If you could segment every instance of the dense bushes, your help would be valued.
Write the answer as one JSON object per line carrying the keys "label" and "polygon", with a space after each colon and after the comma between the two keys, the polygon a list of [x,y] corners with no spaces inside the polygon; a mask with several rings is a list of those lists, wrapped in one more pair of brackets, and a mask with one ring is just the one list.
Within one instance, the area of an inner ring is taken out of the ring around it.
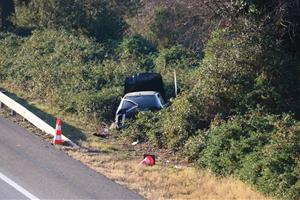
{"label": "dense bushes", "polygon": [[143,56],[149,55],[157,52],[157,50],[155,46],[147,40],[141,36],[139,35],[135,35],[128,37],[124,38],[121,44],[120,45],[118,50],[121,57],[130,57],[137,58]]}
{"label": "dense bushes", "polygon": [[[230,28],[214,31],[206,45],[204,58],[199,68],[193,71],[191,76],[187,79],[191,89],[177,98],[169,109],[160,114],[160,121],[164,123],[156,123],[150,120],[153,125],[149,125],[147,119],[143,121],[133,122],[130,128],[131,133],[139,133],[145,136],[144,140],[149,138],[149,133],[162,139],[163,147],[182,152],[192,160],[199,158],[200,165],[208,168],[220,175],[233,175],[255,185],[262,191],[279,198],[294,199],[299,198],[299,129],[290,115],[276,116],[285,112],[290,112],[299,115],[299,76],[299,62],[295,56],[288,54],[280,48],[277,36],[272,33],[272,29],[262,31],[259,22],[244,19],[249,26],[238,24]],[[168,67],[173,70],[184,69],[185,65],[181,65],[182,52],[178,54],[178,46],[162,51],[156,60],[156,68],[167,75]],[[190,56],[182,60],[189,63]],[[171,61],[177,56],[176,62]],[[147,130],[145,133],[139,130]],[[258,107],[260,112],[255,111]],[[189,71],[185,69],[185,74]]]}
{"label": "dense bushes", "polygon": [[141,71],[153,71],[154,65],[154,60],[158,53],[158,52],[155,46],[150,42],[141,36],[139,35],[132,35],[134,36],[125,37],[120,44],[116,51],[118,55],[118,59],[121,61],[125,61],[129,63],[133,63],[134,62],[138,64]]}
{"label": "dense bushes", "polygon": [[177,81],[178,87],[178,91],[179,93],[183,91],[189,91],[197,81],[198,77],[195,76],[195,72],[196,72],[200,65],[200,56],[193,51],[189,50],[180,45],[176,45],[168,48],[161,49],[158,56],[155,60],[155,71],[160,72],[163,76],[165,80],[165,86],[167,97],[175,97],[174,90],[174,72],[176,72]]}
{"label": "dense bushes", "polygon": [[[125,77],[140,72],[157,70],[162,73],[166,83],[172,84],[173,80],[173,73],[172,69],[182,70],[178,76],[181,84],[185,82],[183,78],[189,75],[182,73],[186,69],[196,70],[197,66],[197,56],[180,47],[174,47],[169,51],[165,50],[158,52],[154,45],[142,37],[137,35],[127,37],[116,45],[109,46],[100,44],[84,36],[78,36],[62,30],[60,31],[48,29],[46,30],[37,30],[27,37],[20,37],[15,34],[2,32],[0,36],[1,65],[1,79],[7,83],[29,93],[34,97],[42,99],[62,111],[107,121],[112,120],[119,98],[123,93],[122,88]],[[166,62],[171,71],[166,71],[162,66],[162,61]],[[174,88],[170,84],[168,92],[173,94]]]}
{"label": "dense bushes", "polygon": [[[181,118],[183,115],[169,117],[168,110],[157,113],[140,113],[136,120],[130,122],[130,126],[122,131],[123,136],[134,141],[138,139],[140,142],[149,141],[155,146],[169,148],[181,152],[192,161],[198,161],[199,166],[208,168],[218,175],[225,176],[234,176],[256,186],[259,190],[263,192],[279,198],[290,199],[297,199],[300,195],[299,181],[300,169],[299,157],[300,153],[300,129],[292,116],[287,114],[281,115],[266,114],[260,110],[252,111],[243,115],[235,115],[224,121],[219,115],[214,119],[209,129],[205,130],[200,129],[192,134],[188,134],[189,127],[185,124],[187,120]],[[180,109],[177,104],[172,106],[178,109],[178,113],[185,112],[184,116],[189,117],[189,110],[186,108]]]}
{"label": "dense bushes", "polygon": [[5,79],[8,75],[9,72],[10,74],[10,69],[13,64],[14,60],[13,57],[15,57],[19,51],[19,50],[21,47],[22,42],[22,38],[19,37],[13,34],[11,34],[4,32],[0,32],[0,77],[0,81]]}
{"label": "dense bushes", "polygon": [[143,142],[148,141],[154,146],[160,147],[160,148],[164,147],[166,139],[164,135],[161,132],[161,127],[164,122],[162,121],[162,117],[163,113],[159,112],[142,112],[137,115],[136,119],[129,121],[131,122],[126,122],[127,124],[127,128],[122,130],[122,134],[127,140],[128,138],[132,141],[134,141],[138,140],[139,142]]}
{"label": "dense bushes", "polygon": [[[117,84],[115,87],[107,87],[109,82],[114,82],[113,78],[108,74],[102,73],[107,69],[103,61],[106,56],[105,49],[103,46],[83,36],[76,36],[63,31],[46,30],[48,31],[34,31],[30,37],[26,38],[21,38],[13,34],[2,34],[0,39],[1,47],[1,64],[1,80],[17,87],[26,94],[36,98],[39,98],[50,103],[58,108],[62,111],[95,118],[99,120],[109,120],[113,119],[114,111],[119,97],[122,93]],[[6,50],[11,49],[10,55]]]}
{"label": "dense bushes", "polygon": [[44,96],[59,88],[65,84],[72,85],[72,90],[78,92],[85,90],[92,89],[96,83],[92,82],[97,78],[93,72],[96,68],[95,64],[103,59],[104,55],[104,48],[83,37],[78,37],[63,31],[36,31],[26,40],[22,44],[22,46],[14,57],[9,57],[5,58],[12,61],[9,72],[10,79],[22,89],[30,90],[35,95],[39,95]]}
{"label": "dense bushes", "polygon": [[201,54],[205,43],[210,33],[216,25],[218,27],[218,22],[213,19],[212,11],[216,9],[209,6],[204,2],[196,0],[188,0],[190,1],[181,0],[171,1],[158,0],[154,1],[144,1],[145,6],[141,10],[138,16],[130,19],[128,21],[131,31],[138,33],[149,39],[161,48],[168,48],[178,44],[182,45],[186,48],[191,49]]}
{"label": "dense bushes", "polygon": [[[262,41],[257,33],[253,34],[247,33],[239,35],[236,30],[231,30],[223,29],[214,32],[207,44],[204,59],[202,65],[194,71],[194,77],[199,78],[189,93],[176,100],[173,105],[169,115],[165,121],[165,127],[173,127],[168,129],[169,135],[178,135],[177,138],[181,137],[186,138],[180,142],[183,146],[189,135],[193,135],[198,129],[208,128],[211,122],[217,114],[224,119],[237,113],[243,113],[260,107],[266,112],[278,114],[285,112],[299,113],[299,87],[300,83],[298,66],[294,59],[284,53],[265,49],[267,45],[272,45],[271,38],[267,41]],[[176,107],[179,103],[185,109],[181,110]],[[180,133],[177,131],[175,123],[180,127]],[[177,118],[182,120],[174,122]],[[192,79],[191,84],[196,79]]]}
{"label": "dense bushes", "polygon": [[118,39],[122,37],[127,27],[124,17],[128,13],[132,14],[137,11],[139,0],[134,0],[129,2],[121,0],[112,1],[100,0],[88,0],[84,1],[70,0],[63,1],[57,0],[48,1],[38,0],[31,0],[26,3],[18,3],[16,7],[16,14],[14,20],[15,25],[20,26],[35,28],[67,29],[66,30],[78,33],[83,33],[96,38],[97,40],[102,42],[111,39]]}
{"label": "dense bushes", "polygon": [[[199,72],[200,79],[196,86],[192,92],[192,96],[198,95],[200,100],[205,103],[201,109],[205,109],[204,113],[207,113],[207,119],[210,121],[216,114],[220,113],[225,117],[236,112],[244,112],[250,109],[254,109],[258,106],[263,107],[266,111],[275,113],[288,112],[299,113],[299,88],[294,86],[300,84],[298,67],[293,58],[281,52],[271,49],[270,46],[275,46],[272,36],[268,35],[267,38],[263,35],[249,33],[246,29],[244,34],[238,34],[238,30],[225,30],[216,31],[212,36],[207,45],[203,65]],[[196,101],[196,105],[201,105],[201,103]]]}
{"label": "dense bushes", "polygon": [[[293,17],[294,6],[298,10],[293,0],[283,2],[277,1],[227,1],[225,8],[222,2],[212,0],[206,1],[205,5],[196,0],[190,1],[176,1],[172,6],[169,2],[157,1],[159,6],[141,13],[142,28],[131,35],[123,37],[127,28],[125,16],[132,16],[140,5],[135,3],[140,1],[114,0],[81,1],[73,0],[61,1],[55,0],[49,1],[31,0],[25,2],[17,0],[14,24],[23,28],[11,27],[7,30],[13,32],[0,32],[0,81],[22,92],[32,98],[39,99],[63,112],[83,117],[92,123],[107,122],[113,120],[115,110],[123,91],[123,82],[125,77],[141,72],[160,72],[164,80],[167,98],[174,97],[173,75],[176,71],[180,95],[175,99],[171,99],[171,107],[159,112],[139,113],[135,120],[130,121],[127,128],[121,131],[124,138],[132,140],[149,141],[155,146],[182,153],[190,159],[220,175],[232,175],[255,185],[262,191],[279,198],[296,199],[300,197],[299,131],[293,118],[300,119],[300,70],[299,51],[295,44],[299,44],[299,36],[293,33],[299,29],[298,18]],[[151,42],[144,37],[150,38]],[[26,34],[21,32],[27,30]]]}
{"label": "dense bushes", "polygon": [[199,155],[199,163],[203,166],[207,167],[219,175],[234,175],[252,184],[254,184],[262,191],[273,195],[279,198],[284,197],[287,199],[297,199],[300,195],[299,174],[300,165],[299,161],[300,149],[300,131],[292,117],[288,115],[279,116],[271,115],[266,115],[260,112],[253,112],[243,116],[235,116],[230,118],[227,122],[223,121],[217,123],[217,126],[213,126],[208,130],[207,139],[204,150]]}
{"label": "dense bushes", "polygon": [[118,87],[113,87],[109,88],[103,88],[101,91],[97,92],[91,91],[93,92],[80,93],[73,98],[73,100],[77,104],[70,109],[75,108],[81,113],[86,113],[87,117],[91,118],[95,120],[95,122],[109,122],[109,121],[114,119],[115,115],[115,110],[116,110],[122,94],[122,88]]}
{"label": "dense bushes", "polygon": [[176,151],[180,150],[185,143],[188,138],[193,134],[193,131],[196,131],[193,126],[189,123],[190,118],[190,114],[193,112],[193,108],[189,105],[185,97],[183,96],[175,101],[172,106],[173,107],[170,107],[167,113],[166,112],[163,119],[162,119],[164,122],[162,126],[162,132],[165,136],[166,140],[166,147],[172,149]]}

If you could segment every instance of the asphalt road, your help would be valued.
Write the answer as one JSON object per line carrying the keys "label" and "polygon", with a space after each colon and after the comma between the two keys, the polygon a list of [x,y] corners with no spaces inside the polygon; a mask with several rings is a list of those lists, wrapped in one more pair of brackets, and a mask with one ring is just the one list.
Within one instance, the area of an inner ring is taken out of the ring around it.
{"label": "asphalt road", "polygon": [[115,183],[98,173],[90,169],[78,161],[71,158],[34,134],[29,133],[24,129],[7,120],[0,117],[0,199],[90,199],[142,199],[142,197],[120,185]]}

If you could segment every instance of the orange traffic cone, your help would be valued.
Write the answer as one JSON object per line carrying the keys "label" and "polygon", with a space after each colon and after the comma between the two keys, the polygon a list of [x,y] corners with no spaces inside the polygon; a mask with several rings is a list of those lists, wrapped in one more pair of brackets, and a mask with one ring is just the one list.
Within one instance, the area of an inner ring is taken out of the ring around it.
{"label": "orange traffic cone", "polygon": [[57,119],[56,124],[56,133],[53,140],[53,144],[62,144],[63,140],[62,142],[62,131],[61,127],[62,125],[62,121],[61,119]]}
{"label": "orange traffic cone", "polygon": [[154,155],[150,155],[146,154],[145,153],[144,158],[141,162],[140,164],[142,164],[146,165],[151,166],[155,165],[155,156]]}

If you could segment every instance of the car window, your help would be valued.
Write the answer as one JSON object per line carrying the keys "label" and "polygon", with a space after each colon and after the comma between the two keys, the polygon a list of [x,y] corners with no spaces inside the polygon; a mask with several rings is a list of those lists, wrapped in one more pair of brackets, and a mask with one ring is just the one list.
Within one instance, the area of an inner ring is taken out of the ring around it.
{"label": "car window", "polygon": [[121,109],[123,109],[127,110],[133,107],[134,106],[136,105],[132,102],[124,100],[122,104]]}
{"label": "car window", "polygon": [[130,96],[125,98],[128,99],[138,104],[138,107],[143,109],[152,108],[160,108],[160,106],[157,101],[157,99],[155,95],[145,95],[141,96]]}

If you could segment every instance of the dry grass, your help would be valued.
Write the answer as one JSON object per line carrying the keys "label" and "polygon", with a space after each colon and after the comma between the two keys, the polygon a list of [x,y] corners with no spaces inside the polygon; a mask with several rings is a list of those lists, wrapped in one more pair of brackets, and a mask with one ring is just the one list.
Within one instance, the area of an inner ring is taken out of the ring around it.
{"label": "dry grass", "polygon": [[67,153],[74,158],[81,161],[93,169],[103,174],[111,179],[136,191],[144,196],[148,199],[213,199],[261,199],[263,200],[270,199],[256,192],[249,186],[239,181],[232,178],[218,178],[208,172],[191,167],[185,167],[178,169],[169,165],[163,165],[159,163],[155,167],[138,166],[139,160],[135,159],[121,159],[115,154],[104,154],[100,152],[96,152],[90,153],[86,150],[65,149]]}

